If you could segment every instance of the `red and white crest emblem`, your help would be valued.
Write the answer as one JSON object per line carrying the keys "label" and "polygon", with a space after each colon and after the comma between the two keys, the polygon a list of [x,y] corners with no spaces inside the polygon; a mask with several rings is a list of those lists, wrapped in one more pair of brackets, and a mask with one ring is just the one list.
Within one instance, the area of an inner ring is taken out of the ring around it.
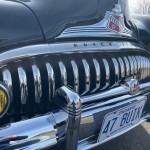
{"label": "red and white crest emblem", "polygon": [[123,16],[111,15],[110,15],[108,19],[107,29],[108,27],[108,29],[113,31],[116,32],[123,32],[125,27],[124,23],[124,19]]}
{"label": "red and white crest emblem", "polygon": [[123,32],[125,28],[124,22],[124,18],[122,13],[121,15],[121,6],[118,4],[116,4],[113,10],[111,11],[113,12],[107,12],[106,16],[107,16],[108,21],[107,26],[108,29],[115,32]]}

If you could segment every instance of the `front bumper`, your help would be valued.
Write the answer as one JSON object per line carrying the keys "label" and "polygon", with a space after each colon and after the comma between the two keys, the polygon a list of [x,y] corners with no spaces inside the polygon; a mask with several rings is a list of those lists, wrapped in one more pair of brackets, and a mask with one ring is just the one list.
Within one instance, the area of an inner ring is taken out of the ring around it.
{"label": "front bumper", "polygon": [[[67,150],[70,150],[70,146],[72,150],[79,149],[89,149],[95,147],[124,133],[145,121],[149,120],[150,106],[150,91],[149,93],[150,86],[150,83],[142,84],[140,86],[141,90],[134,96],[129,94],[129,88],[122,86],[117,87],[105,92],[99,94],[86,97],[80,97],[73,91],[67,87],[62,87],[56,91],[55,102],[59,107],[60,109],[54,111],[47,115],[15,123],[10,124],[4,127],[0,127],[0,149],[42,149],[47,148],[49,149],[54,147],[62,149],[62,147]],[[147,101],[144,108],[141,120],[139,123],[123,131],[118,134],[108,138],[108,139],[97,144],[97,139],[101,128],[104,116],[112,111],[123,107],[138,101],[137,97],[143,97],[147,97]]]}

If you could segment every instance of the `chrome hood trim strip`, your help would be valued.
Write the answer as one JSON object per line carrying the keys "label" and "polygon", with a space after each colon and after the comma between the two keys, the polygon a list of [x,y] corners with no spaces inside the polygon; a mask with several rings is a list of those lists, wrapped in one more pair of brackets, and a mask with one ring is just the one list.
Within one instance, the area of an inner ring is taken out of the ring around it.
{"label": "chrome hood trim strip", "polygon": [[[92,42],[74,42],[64,43],[48,44],[44,44],[34,45],[18,48],[14,49],[4,52],[0,53],[0,65],[2,65],[5,63],[13,60],[20,59],[24,58],[29,57],[40,55],[52,54],[61,53],[71,53],[78,52],[76,53],[89,52],[105,52],[105,51],[109,52],[122,50],[124,49],[141,50],[145,51],[143,47],[134,43],[128,42],[100,42],[94,41]],[[2,67],[4,66],[0,66]]]}
{"label": "chrome hood trim strip", "polygon": [[113,11],[107,11],[103,19],[99,22],[95,24],[90,25],[78,26],[70,27],[64,30],[56,39],[65,38],[82,37],[122,37],[135,38],[135,36],[132,31],[133,30],[128,29],[125,24],[124,20],[124,16],[122,13],[121,9],[121,5],[120,4],[116,4],[112,10]]}

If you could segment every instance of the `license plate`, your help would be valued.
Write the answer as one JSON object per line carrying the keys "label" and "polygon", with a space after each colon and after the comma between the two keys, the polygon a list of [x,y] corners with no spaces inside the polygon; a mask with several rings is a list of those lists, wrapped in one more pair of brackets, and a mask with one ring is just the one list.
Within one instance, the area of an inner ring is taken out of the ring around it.
{"label": "license plate", "polygon": [[115,111],[108,114],[104,117],[104,119],[100,133],[98,138],[98,142],[101,142],[122,131],[138,123],[139,123],[144,106],[146,101],[146,97],[138,98],[137,97],[138,102],[132,104]]}

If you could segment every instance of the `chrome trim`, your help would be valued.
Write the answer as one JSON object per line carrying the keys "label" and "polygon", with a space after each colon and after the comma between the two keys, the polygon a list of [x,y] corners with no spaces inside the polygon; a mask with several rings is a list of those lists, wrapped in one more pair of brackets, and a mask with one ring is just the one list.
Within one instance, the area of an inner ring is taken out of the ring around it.
{"label": "chrome trim", "polygon": [[120,65],[121,73],[121,78],[125,77],[125,66],[123,61],[122,58],[119,57],[118,60]]}
{"label": "chrome trim", "polygon": [[134,74],[137,74],[138,70],[138,64],[136,60],[135,56],[132,56],[132,58],[134,66]]}
{"label": "chrome trim", "polygon": [[35,101],[36,103],[40,103],[42,94],[42,90],[41,77],[39,68],[35,65],[32,65],[32,68],[34,80],[35,94]]}
{"label": "chrome trim", "polygon": [[46,67],[48,76],[48,80],[49,90],[49,101],[50,101],[54,98],[55,88],[55,77],[53,68],[50,63],[46,63]]}
{"label": "chrome trim", "polygon": [[[128,42],[98,42],[95,41],[91,42],[86,42],[87,45],[85,47],[84,44],[86,43],[82,42],[74,42],[66,43],[48,44],[43,44],[27,46],[19,48],[17,48],[4,52],[0,54],[0,65],[2,65],[7,62],[18,59],[21,59],[27,57],[31,57],[44,54],[63,53],[69,53],[80,52],[84,52],[103,51],[117,51],[125,48],[128,49],[134,49],[141,50],[145,51],[143,47],[135,45],[135,44]],[[102,44],[105,43],[107,44]]]}
{"label": "chrome trim", "polygon": [[70,144],[72,150],[76,150],[77,149],[79,133],[79,129],[81,118],[81,103],[79,95],[73,91],[73,90],[68,87],[62,86],[64,87],[59,88],[56,92],[55,102],[63,109],[69,114],[68,119],[66,131],[67,132],[66,135],[65,150],[70,150]]}
{"label": "chrome trim", "polygon": [[47,115],[22,121],[15,123],[10,124],[0,128],[0,148],[2,147],[6,147],[10,149],[16,149],[21,150],[25,148],[26,149],[39,149],[50,148],[57,145],[59,141],[66,140],[65,143],[65,148],[66,150],[70,150],[70,145],[71,143],[71,148],[72,150],[76,150],[77,148],[79,132],[79,127],[81,119],[81,103],[79,95],[70,89],[70,88],[63,86],[56,91],[55,102],[59,105],[61,109],[56,110]]}
{"label": "chrome trim", "polygon": [[133,60],[131,56],[128,56],[129,61],[130,65],[130,71],[131,75],[134,75],[134,69],[135,71],[134,67],[134,63]]}
{"label": "chrome trim", "polygon": [[137,73],[141,73],[140,72],[141,65],[139,56],[135,56],[137,62],[138,68],[137,69]]}
{"label": "chrome trim", "polygon": [[125,87],[126,85],[129,89],[129,94],[131,95],[135,95],[139,92],[140,88],[140,85],[138,80],[136,79],[132,79],[128,80],[128,79],[124,81]]}
{"label": "chrome trim", "polygon": [[18,68],[18,73],[20,85],[20,90],[21,94],[20,92],[21,96],[21,104],[26,104],[27,102],[28,94],[27,79],[25,70],[21,67]]}
{"label": "chrome trim", "polygon": [[145,67],[144,63],[143,58],[144,57],[140,56],[141,68],[140,67],[141,72],[140,70],[141,78],[142,79],[146,78],[145,77],[145,71],[144,67]]}
{"label": "chrome trim", "polygon": [[122,95],[127,94],[129,93],[129,89],[125,86],[120,86],[122,87],[118,87],[107,91],[103,92],[100,93],[95,95],[91,95],[87,97],[85,96],[84,98],[83,96],[81,100],[82,104],[83,104],[91,102],[93,102],[101,100],[105,98],[110,98],[110,97]]}
{"label": "chrome trim", "polygon": [[146,69],[145,67],[146,73],[146,78],[149,76],[148,71],[148,61],[146,57],[144,57],[145,61],[145,63]]}
{"label": "chrome trim", "polygon": [[[88,109],[83,108],[81,109],[82,102],[85,97],[81,97],[71,89],[68,87],[64,86],[56,90],[56,95],[53,101],[58,105],[60,109],[54,111],[47,115],[18,122],[10,124],[0,128],[0,136],[1,134],[0,142],[0,148],[4,146],[10,149],[16,149],[20,150],[25,149],[38,149],[51,148],[54,146],[60,146],[56,144],[58,144],[62,141],[64,141],[65,150],[70,150],[70,144],[72,150],[81,149],[81,146],[85,146],[85,149],[96,146],[97,144],[101,144],[106,141],[99,143],[90,140],[91,142],[87,144],[86,140],[92,138],[93,135],[96,136],[95,133],[96,125],[94,119],[96,120],[105,114],[101,112],[107,113],[107,109],[109,112],[115,108],[120,108],[123,106],[134,103],[136,101],[147,99],[147,96],[141,96],[135,95],[134,97],[131,95],[126,95],[119,97],[112,98],[107,101],[103,102],[102,101],[89,106],[85,105]],[[141,90],[148,89],[150,88],[150,82],[141,85]],[[140,122],[132,127],[132,128],[140,124],[148,119],[149,115],[148,114],[142,118]],[[90,135],[85,138],[81,138],[78,142],[79,136],[82,136],[82,133]],[[128,129],[106,140],[109,140],[119,135],[128,131]],[[95,95],[91,95],[91,100],[95,98]],[[87,133],[87,126],[90,130]],[[101,93],[96,96],[100,97]],[[98,130],[100,127],[98,124]]]}
{"label": "chrome trim", "polygon": [[10,99],[11,102],[13,102],[13,91],[12,78],[10,71],[6,68],[5,67],[2,71],[3,82],[5,83],[9,91]]}
{"label": "chrome trim", "polygon": [[106,86],[109,86],[110,82],[110,70],[109,65],[106,59],[103,59],[103,61],[106,73]]}
{"label": "chrome trim", "polygon": [[128,59],[125,57],[124,58],[126,69],[126,75],[129,76],[130,74],[130,67]]}
{"label": "chrome trim", "polygon": [[150,57],[148,58],[149,62],[149,75],[150,73]]}
{"label": "chrome trim", "polygon": [[140,56],[136,56],[136,59],[138,63],[138,79],[140,80],[142,76],[142,73],[141,75],[142,71],[141,69],[142,67]]}
{"label": "chrome trim", "polygon": [[148,75],[150,75],[150,62],[149,58],[147,58],[148,64]]}
{"label": "chrome trim", "polygon": [[[73,32],[75,31],[70,31],[70,34],[68,31],[64,31],[61,35],[56,38],[56,39],[67,38],[83,37],[111,37],[109,38],[116,37],[126,37],[127,34],[124,33],[120,34],[114,34],[113,32],[109,32],[107,29],[108,28],[103,29],[97,29],[97,32],[96,30],[92,32],[93,31],[88,31],[88,29],[84,31],[81,32],[81,35],[79,29],[77,29],[77,33]],[[128,38],[132,38],[132,36],[128,36]],[[101,33],[99,32],[102,31]]]}
{"label": "chrome trim", "polygon": [[144,64],[145,68],[144,66],[145,78],[147,78],[147,66],[146,57],[143,56]]}
{"label": "chrome trim", "polygon": [[146,70],[147,67],[145,58],[146,57],[142,56],[142,60],[144,65],[143,72],[143,76],[144,74],[143,79],[145,79],[147,75],[145,74],[147,73]]}
{"label": "chrome trim", "polygon": [[85,73],[85,83],[86,81],[85,86],[85,91],[89,91],[90,89],[90,68],[88,63],[84,58],[82,61],[84,67]]}
{"label": "chrome trim", "polygon": [[61,83],[62,87],[63,85],[67,85],[67,71],[65,65],[64,66],[63,62],[60,61],[59,64],[59,66],[61,74]]}
{"label": "chrome trim", "polygon": [[148,89],[149,91],[150,87],[150,82],[145,83],[141,84],[140,83],[140,88],[142,91],[143,93],[145,89],[146,91]]}
{"label": "chrome trim", "polygon": [[142,57],[144,64],[144,80],[146,78],[147,74],[147,66],[146,61],[144,56]]}
{"label": "chrome trim", "polygon": [[73,59],[71,62],[71,64],[73,69],[74,79],[74,88],[76,92],[79,92],[79,71],[77,65]]}
{"label": "chrome trim", "polygon": [[[100,101],[105,98],[107,98],[119,96],[127,94],[130,94],[130,88],[124,85],[121,85],[121,86],[114,88],[110,89],[110,90],[99,93],[99,94],[87,96],[83,96],[81,99],[82,104],[88,103],[91,102]],[[142,84],[140,84],[140,91],[144,92],[144,90],[146,90],[150,88],[150,82]]]}
{"label": "chrome trim", "polygon": [[150,73],[149,71],[150,63],[148,58],[146,56],[145,59],[146,57],[147,69],[147,77],[149,77]]}
{"label": "chrome trim", "polygon": [[119,66],[117,60],[114,58],[112,58],[113,64],[114,64],[115,72],[115,82],[118,82],[119,80]]}
{"label": "chrome trim", "polygon": [[9,149],[16,149],[20,150],[25,149],[39,149],[50,148],[57,144],[61,137],[60,138],[58,134],[59,132],[59,128],[61,128],[62,129],[61,132],[65,134],[65,130],[63,130],[63,127],[66,123],[67,117],[68,116],[65,112],[61,111],[53,113],[52,113],[45,116],[34,118],[23,121],[18,122],[16,123],[12,123],[12,124],[5,127],[0,128],[0,136],[1,134],[0,143],[0,147],[6,147]]}
{"label": "chrome trim", "polygon": [[96,89],[100,88],[100,83],[101,85],[100,81],[101,83],[101,75],[100,66],[97,60],[95,59],[93,59],[93,61],[96,73]]}
{"label": "chrome trim", "polygon": [[[106,12],[103,18],[98,22],[91,25],[73,26],[66,29],[57,37],[56,38],[56,39],[67,38],[84,37],[124,37],[128,38],[135,39],[135,35],[134,37],[132,30],[128,29],[125,25],[122,12],[116,12],[118,13],[111,11],[106,11]],[[123,22],[122,24],[122,28],[120,28],[119,24],[118,26],[121,30],[122,31],[118,31],[112,28],[109,28],[109,22],[111,21],[111,17],[112,18],[116,19],[113,17],[118,17],[122,18]]]}

